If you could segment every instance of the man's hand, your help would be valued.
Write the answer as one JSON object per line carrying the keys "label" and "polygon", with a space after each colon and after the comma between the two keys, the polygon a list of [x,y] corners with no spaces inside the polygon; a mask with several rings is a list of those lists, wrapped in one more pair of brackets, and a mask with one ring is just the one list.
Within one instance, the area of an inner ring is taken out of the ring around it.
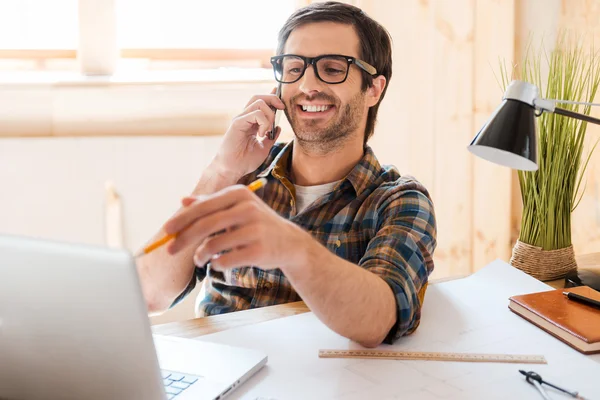
{"label": "man's hand", "polygon": [[[240,115],[234,118],[215,157],[202,174],[192,193],[196,196],[210,195],[236,183],[240,178],[256,169],[263,163],[281,131],[278,127],[274,140],[267,139],[267,132],[272,129],[275,113],[271,107],[284,110],[284,105],[278,97],[272,94],[254,96]],[[162,247],[155,250],[136,259],[138,272],[149,311],[153,313],[161,312],[168,308],[194,278],[194,263],[192,258],[199,244],[194,242],[194,246],[180,247],[176,255],[170,254]],[[153,242],[165,236],[165,231],[158,231],[148,243]],[[188,215],[189,209],[184,212],[180,211],[175,216]],[[184,205],[194,202],[195,198],[184,201]]]}
{"label": "man's hand", "polygon": [[203,265],[209,261],[214,269],[227,269],[253,265],[266,269],[293,267],[305,264],[306,249],[314,240],[309,234],[293,223],[281,217],[245,186],[236,185],[209,196],[187,197],[182,200],[183,208],[163,226],[167,234],[178,233],[177,238],[168,245],[167,251],[171,254],[176,254],[183,249],[196,246],[194,257],[195,265]]}
{"label": "man's hand", "polygon": [[374,347],[382,342],[396,321],[396,305],[392,289],[382,278],[333,254],[298,226],[278,215],[245,186],[236,185],[209,196],[187,197],[182,200],[184,207],[163,226],[168,234],[178,233],[177,238],[168,245],[167,250],[172,255],[197,246],[194,256],[197,265],[203,265],[210,261],[212,269],[222,270],[247,266],[257,266],[262,269],[280,268],[300,296],[320,319],[333,330],[367,347]]}
{"label": "man's hand", "polygon": [[277,139],[281,130],[278,127],[273,140],[268,139],[267,132],[271,131],[275,116],[275,112],[272,107],[281,110],[285,108],[284,103],[274,94],[268,95],[257,95],[252,97],[241,114],[234,118],[224,137],[222,144],[211,165],[220,175],[234,177],[236,181],[243,176],[257,169],[266,158],[271,148]]}

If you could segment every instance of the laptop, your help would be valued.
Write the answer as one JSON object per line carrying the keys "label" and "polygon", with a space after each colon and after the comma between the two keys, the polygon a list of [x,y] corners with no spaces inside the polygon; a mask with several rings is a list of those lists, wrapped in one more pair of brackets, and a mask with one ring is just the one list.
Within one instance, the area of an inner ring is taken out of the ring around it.
{"label": "laptop", "polygon": [[138,399],[151,400],[222,399],[266,364],[267,356],[255,350],[239,348],[193,340],[152,335],[146,309],[132,255],[124,251],[91,246],[60,243],[23,237],[0,235],[0,399],[87,399]]}

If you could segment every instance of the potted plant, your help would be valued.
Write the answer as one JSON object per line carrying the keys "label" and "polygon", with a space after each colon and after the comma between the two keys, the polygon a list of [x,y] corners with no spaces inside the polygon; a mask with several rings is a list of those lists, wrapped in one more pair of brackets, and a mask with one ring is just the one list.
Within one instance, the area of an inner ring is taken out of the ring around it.
{"label": "potted plant", "polygon": [[[515,267],[541,280],[551,280],[561,278],[577,267],[571,239],[571,214],[577,206],[583,194],[582,179],[595,146],[583,157],[587,123],[552,113],[544,113],[537,119],[538,139],[538,171],[518,171],[523,208],[519,238],[514,246],[510,263]],[[538,87],[543,98],[588,103],[594,101],[600,82],[600,54],[592,48],[585,49],[562,34],[553,50],[548,54],[543,48],[535,53],[529,45],[524,61],[512,71],[518,79],[532,83]],[[589,115],[591,106],[560,102],[559,107]],[[505,88],[511,79],[504,65],[502,69],[502,82]]]}

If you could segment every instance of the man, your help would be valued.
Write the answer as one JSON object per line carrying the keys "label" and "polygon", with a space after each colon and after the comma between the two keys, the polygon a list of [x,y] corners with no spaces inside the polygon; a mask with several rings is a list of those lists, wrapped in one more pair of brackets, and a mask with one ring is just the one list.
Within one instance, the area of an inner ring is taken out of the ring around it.
{"label": "man", "polygon": [[[377,111],[391,77],[391,42],[386,30],[356,7],[340,3],[315,3],[295,12],[280,31],[277,55],[272,60],[277,80],[282,84],[281,101],[274,95],[259,95],[252,98],[243,112],[233,120],[215,157],[203,174],[192,195],[181,200],[183,207],[168,221],[154,239],[178,232],[177,238],[161,248],[138,258],[138,269],[149,312],[160,312],[175,304],[194,288],[197,280],[207,279],[206,295],[200,304],[201,314],[210,315],[301,300],[331,329],[367,347],[389,343],[417,328],[429,273],[433,270],[432,254],[435,248],[436,232],[433,206],[426,189],[413,178],[403,177],[392,167],[381,167],[366,141],[373,133]],[[294,141],[284,146],[266,138],[275,118],[272,107],[284,111],[295,134]],[[265,176],[269,181],[264,188],[253,194],[245,185]]]}

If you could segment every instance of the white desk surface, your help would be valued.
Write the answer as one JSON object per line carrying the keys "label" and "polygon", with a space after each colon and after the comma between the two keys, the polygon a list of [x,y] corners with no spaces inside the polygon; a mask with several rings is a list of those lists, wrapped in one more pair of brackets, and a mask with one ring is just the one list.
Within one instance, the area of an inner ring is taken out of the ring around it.
{"label": "white desk surface", "polygon": [[[536,371],[546,380],[571,390],[577,390],[587,399],[600,399],[600,355],[584,356],[508,310],[508,296],[553,289],[501,261],[495,261],[470,277],[429,286],[423,308],[421,325],[413,335],[399,339],[393,346],[383,345],[383,349],[488,353],[533,354],[545,355],[548,365],[534,365],[487,363],[338,359],[318,359],[318,349],[352,349],[361,347],[331,331],[311,313],[256,324],[201,337],[200,340],[258,349],[269,355],[268,365],[230,395],[230,399],[340,399],[347,400],[370,399],[411,399],[428,400],[453,399],[542,399],[534,387],[526,382],[519,369]],[[548,394],[554,399],[570,399],[566,395],[547,387]]]}

